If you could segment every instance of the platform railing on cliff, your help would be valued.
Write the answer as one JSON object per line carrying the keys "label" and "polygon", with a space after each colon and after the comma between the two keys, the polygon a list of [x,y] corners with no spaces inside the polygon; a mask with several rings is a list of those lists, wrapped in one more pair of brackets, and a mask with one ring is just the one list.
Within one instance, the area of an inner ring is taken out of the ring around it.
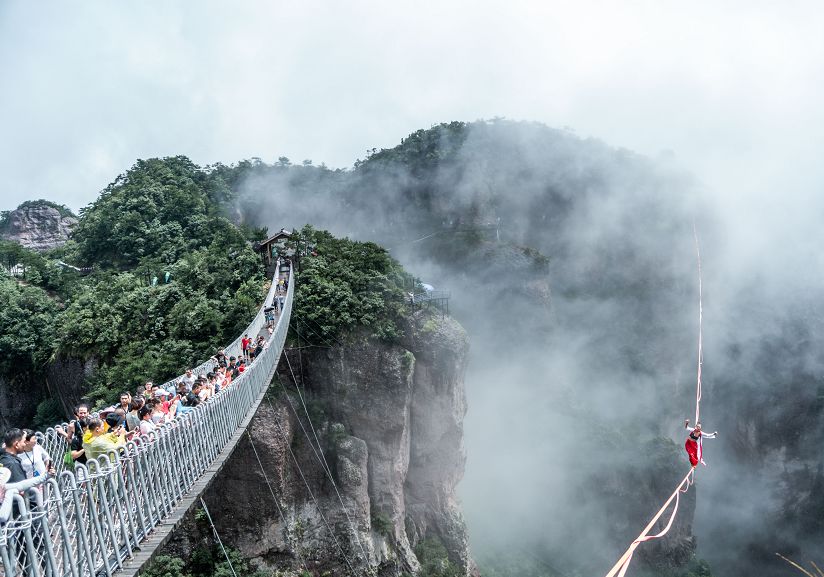
{"label": "platform railing on cliff", "polygon": [[[162,524],[203,491],[205,484],[199,479],[216,473],[215,463],[224,461],[233,448],[271,382],[285,343],[293,299],[292,270],[290,266],[288,289],[283,307],[266,349],[230,386],[190,412],[161,427],[147,438],[138,438],[127,443],[125,450],[58,473],[55,477],[37,478],[6,486],[0,509],[0,554],[4,577],[74,577],[113,576],[140,550],[139,564],[162,542],[152,538]],[[257,335],[265,326],[264,309],[275,296],[279,271],[262,306],[243,334]],[[52,428],[40,437],[54,456],[64,454],[65,442]],[[239,356],[241,335],[225,349],[227,355]],[[194,370],[202,374],[215,363],[208,361]]]}

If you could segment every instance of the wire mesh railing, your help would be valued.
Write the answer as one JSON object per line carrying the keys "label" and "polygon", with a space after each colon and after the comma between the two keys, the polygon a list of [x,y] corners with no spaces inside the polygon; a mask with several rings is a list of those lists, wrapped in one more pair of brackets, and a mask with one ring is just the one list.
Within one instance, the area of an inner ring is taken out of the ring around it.
{"label": "wire mesh railing", "polygon": [[[73,577],[112,576],[162,521],[172,513],[177,505],[221,453],[251,408],[270,383],[285,343],[294,292],[290,267],[288,289],[283,307],[267,346],[231,385],[192,410],[159,427],[147,436],[133,438],[121,451],[90,460],[84,465],[77,462],[73,470],[63,468],[53,477],[38,477],[6,486],[0,512],[0,574],[4,577]],[[68,448],[65,439],[51,428],[37,437],[50,455],[62,455]],[[277,274],[266,299],[243,334],[257,335],[265,326],[264,308],[273,301],[278,279]],[[240,356],[241,336],[225,348],[227,355]],[[206,373],[216,363],[208,361],[193,369],[196,374]]]}

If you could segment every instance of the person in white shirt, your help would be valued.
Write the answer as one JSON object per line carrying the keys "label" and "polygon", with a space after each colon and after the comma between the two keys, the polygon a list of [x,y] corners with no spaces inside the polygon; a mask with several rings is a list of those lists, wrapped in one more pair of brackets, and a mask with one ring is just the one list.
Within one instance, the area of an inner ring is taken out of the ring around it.
{"label": "person in white shirt", "polygon": [[22,464],[23,468],[26,473],[27,478],[30,478],[54,473],[51,458],[45,450],[38,443],[36,435],[33,430],[27,429],[23,430],[25,446],[25,450],[18,455]]}
{"label": "person in white shirt", "polygon": [[186,392],[190,392],[195,382],[196,378],[193,374],[193,369],[187,369],[184,376],[179,380],[186,385]]}
{"label": "person in white shirt", "polygon": [[153,421],[152,416],[153,412],[152,408],[148,406],[144,406],[137,412],[140,419],[139,431],[142,436],[147,436],[156,430],[156,425]]}

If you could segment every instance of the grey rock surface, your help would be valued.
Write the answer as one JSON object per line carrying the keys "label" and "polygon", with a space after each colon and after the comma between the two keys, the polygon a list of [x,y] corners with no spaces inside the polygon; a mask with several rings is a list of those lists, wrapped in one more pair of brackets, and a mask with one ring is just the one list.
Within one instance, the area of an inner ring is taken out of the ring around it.
{"label": "grey rock surface", "polygon": [[76,218],[69,216],[62,216],[58,210],[47,205],[25,207],[9,212],[4,232],[0,233],[0,238],[17,242],[26,248],[42,251],[58,247],[66,243],[73,227],[78,222]]}
{"label": "grey rock surface", "polygon": [[[451,561],[467,576],[471,568],[467,534],[454,489],[464,473],[463,422],[466,407],[463,379],[469,340],[461,327],[450,318],[417,311],[403,343],[390,345],[365,338],[330,348],[289,351],[289,364],[282,363],[280,377],[288,396],[277,394],[262,404],[249,427],[250,438],[243,440],[205,498],[223,539],[263,569],[329,571],[334,574],[392,576],[418,573],[421,567],[413,549],[422,539],[435,537],[445,545]],[[202,532],[193,518],[168,547],[168,553],[191,554]],[[300,396],[294,386],[292,370],[301,387]]]}

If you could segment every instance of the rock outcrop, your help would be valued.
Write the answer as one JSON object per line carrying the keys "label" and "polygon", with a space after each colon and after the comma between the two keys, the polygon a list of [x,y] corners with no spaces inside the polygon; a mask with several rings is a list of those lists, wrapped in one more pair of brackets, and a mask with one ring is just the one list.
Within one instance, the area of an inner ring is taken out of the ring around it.
{"label": "rock outcrop", "polygon": [[[285,390],[262,403],[249,428],[251,439],[241,442],[205,498],[223,540],[262,567],[358,575],[396,576],[417,574],[421,566],[414,550],[425,538],[444,544],[450,563],[466,576],[472,570],[466,529],[454,492],[464,470],[463,421],[466,408],[463,380],[469,343],[465,331],[451,318],[418,311],[412,320],[403,343],[391,345],[360,338],[341,346],[290,351],[282,364],[280,378]],[[188,557],[205,533],[194,518],[167,546],[167,551]],[[293,377],[301,383],[303,399],[293,385]]]}
{"label": "rock outcrop", "polygon": [[75,217],[63,214],[56,208],[47,204],[32,203],[20,207],[7,215],[0,238],[17,242],[26,248],[42,251],[58,247],[66,243],[73,227],[78,221]]}
{"label": "rock outcrop", "polygon": [[4,431],[12,427],[21,427],[21,423],[29,423],[35,414],[38,403],[45,397],[46,393],[43,389],[42,383],[28,375],[17,375],[0,377],[0,426]]}

